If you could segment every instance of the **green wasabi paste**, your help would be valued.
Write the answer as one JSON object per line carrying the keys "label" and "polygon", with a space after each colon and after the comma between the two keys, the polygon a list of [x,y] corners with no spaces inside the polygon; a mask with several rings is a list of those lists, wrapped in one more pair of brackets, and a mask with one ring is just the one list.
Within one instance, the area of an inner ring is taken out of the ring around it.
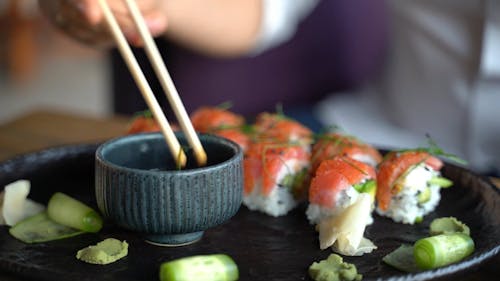
{"label": "green wasabi paste", "polygon": [[95,245],[89,246],[85,248],[78,251],[76,257],[78,259],[88,263],[105,265],[116,261],[124,257],[128,254],[128,243],[125,241],[121,241],[113,238],[109,238],[100,242]]}
{"label": "green wasabi paste", "polygon": [[358,281],[362,279],[362,275],[357,273],[355,265],[349,263],[343,262],[342,257],[336,254],[330,254],[328,258],[319,262],[313,262],[309,268],[309,274],[312,279],[316,281],[349,281],[354,280]]}

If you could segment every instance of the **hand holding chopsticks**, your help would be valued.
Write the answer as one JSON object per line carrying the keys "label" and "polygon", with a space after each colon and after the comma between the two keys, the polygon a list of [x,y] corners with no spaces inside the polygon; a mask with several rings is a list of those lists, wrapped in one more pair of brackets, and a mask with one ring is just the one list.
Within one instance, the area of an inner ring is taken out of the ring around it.
{"label": "hand holding chopsticks", "polygon": [[[198,165],[205,165],[207,156],[192,125],[172,80],[158,50],[156,45],[134,0],[124,0],[143,41],[147,55],[164,90],[182,129],[185,134],[189,144],[193,149]],[[106,0],[98,0],[104,15],[104,17],[117,44],[118,48],[137,84],[154,117],[159,124],[168,146],[172,155],[177,162],[177,166],[184,167],[187,160],[186,156],[174,134],[153,93],[129,45],[107,3]]]}

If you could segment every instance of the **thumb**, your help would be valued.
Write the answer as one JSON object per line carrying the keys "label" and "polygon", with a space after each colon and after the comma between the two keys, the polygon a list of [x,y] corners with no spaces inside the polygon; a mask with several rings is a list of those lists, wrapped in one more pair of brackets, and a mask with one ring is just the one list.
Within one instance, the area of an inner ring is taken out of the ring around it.
{"label": "thumb", "polygon": [[102,19],[103,15],[98,2],[100,0],[81,0],[83,1],[78,1],[79,8],[80,8],[85,17],[89,22],[90,24],[95,25],[100,23]]}
{"label": "thumb", "polygon": [[153,36],[157,36],[162,34],[166,31],[168,23],[167,19],[163,14],[159,13],[154,13],[146,19],[146,23],[150,31]]}

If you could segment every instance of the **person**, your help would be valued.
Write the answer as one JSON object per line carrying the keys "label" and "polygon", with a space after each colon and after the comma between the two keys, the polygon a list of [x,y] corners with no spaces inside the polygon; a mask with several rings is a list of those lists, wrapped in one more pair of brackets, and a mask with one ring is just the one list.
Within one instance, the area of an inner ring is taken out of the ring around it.
{"label": "person", "polygon": [[[249,0],[243,1],[137,0],[150,30],[157,38],[157,44],[188,113],[203,105],[216,105],[230,101],[233,105],[232,110],[250,118],[263,111],[275,111],[277,105],[281,104],[286,114],[317,130],[323,125],[314,116],[312,106],[327,93],[355,87],[375,74],[385,57],[386,37],[385,6],[383,0],[340,0],[336,1],[320,0]],[[106,45],[111,40],[96,0],[75,1],[69,0],[39,1],[41,8],[51,21],[70,36],[92,45]],[[113,50],[111,54],[114,112],[122,114],[130,114],[147,108],[119,53]],[[122,1],[108,0],[109,4],[130,42],[138,47],[133,50],[169,119],[172,114],[152,69],[148,64],[136,31]]]}
{"label": "person", "polygon": [[446,151],[457,155],[469,162],[467,167],[481,174],[500,175],[500,61],[498,55],[500,51],[500,5],[498,1],[482,0],[470,1],[392,0],[387,2],[388,16],[391,23],[388,58],[378,77],[356,92],[336,93],[319,103],[318,114],[320,120],[342,124],[344,129],[376,145],[390,149],[423,146],[426,133]]}

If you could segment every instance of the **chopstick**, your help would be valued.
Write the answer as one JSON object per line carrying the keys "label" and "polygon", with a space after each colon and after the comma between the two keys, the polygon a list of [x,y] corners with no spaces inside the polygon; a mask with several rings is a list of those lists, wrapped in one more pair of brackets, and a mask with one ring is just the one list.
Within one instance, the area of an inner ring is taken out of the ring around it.
{"label": "chopstick", "polygon": [[207,158],[206,154],[195,131],[188,115],[178,93],[165,64],[162,58],[137,5],[135,0],[125,0],[125,1],[135,23],[145,47],[146,53],[150,61],[171,106],[177,118],[182,129],[186,136],[188,142],[192,148],[198,164],[201,166],[206,164]]}
{"label": "chopstick", "polygon": [[107,23],[117,44],[119,50],[139,88],[148,106],[159,125],[170,151],[178,166],[183,168],[186,164],[187,158],[167,120],[146,79],[128,43],[119,26],[106,1],[107,0],[99,0],[99,3]]}
{"label": "chopstick", "polygon": [[[187,158],[179,143],[149,85],[129,45],[107,3],[106,0],[98,0],[104,15],[105,19],[116,42],[119,50],[127,65],[156,121],[158,122],[170,151],[178,166],[183,168],[186,164]],[[139,30],[142,38],[145,44],[149,59],[150,59],[173,108],[189,143],[194,151],[198,165],[204,165],[206,162],[206,154],[195,132],[178,94],[151,36],[134,1],[126,1],[130,11]]]}

